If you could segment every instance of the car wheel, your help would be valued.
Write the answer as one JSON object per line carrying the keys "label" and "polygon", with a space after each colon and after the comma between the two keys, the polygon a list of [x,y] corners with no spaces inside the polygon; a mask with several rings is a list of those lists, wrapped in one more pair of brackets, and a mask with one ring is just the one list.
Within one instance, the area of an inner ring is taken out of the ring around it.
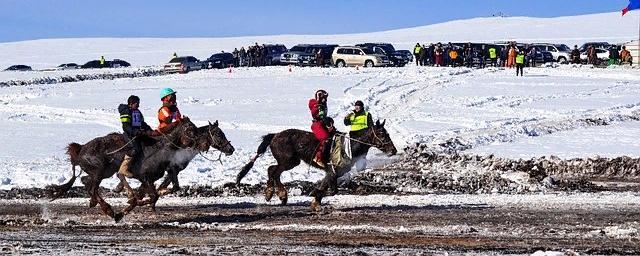
{"label": "car wheel", "polygon": [[559,57],[558,60],[559,63],[565,63],[567,61],[565,57]]}
{"label": "car wheel", "polygon": [[185,73],[189,73],[190,69],[190,67],[188,67],[185,69]]}
{"label": "car wheel", "polygon": [[345,62],[343,60],[339,60],[336,62],[336,66],[340,68],[345,67]]}
{"label": "car wheel", "polygon": [[364,64],[364,66],[370,68],[374,66],[373,61],[369,60],[366,60]]}

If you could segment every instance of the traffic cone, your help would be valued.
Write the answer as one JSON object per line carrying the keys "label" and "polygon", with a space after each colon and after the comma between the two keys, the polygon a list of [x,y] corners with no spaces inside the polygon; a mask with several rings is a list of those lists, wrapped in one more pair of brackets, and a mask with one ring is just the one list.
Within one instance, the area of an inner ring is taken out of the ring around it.
{"label": "traffic cone", "polygon": [[289,66],[289,67],[288,71],[291,72],[292,72],[292,68],[290,63]]}
{"label": "traffic cone", "polygon": [[229,71],[227,72],[232,73],[232,71],[233,65],[230,65],[229,67]]}

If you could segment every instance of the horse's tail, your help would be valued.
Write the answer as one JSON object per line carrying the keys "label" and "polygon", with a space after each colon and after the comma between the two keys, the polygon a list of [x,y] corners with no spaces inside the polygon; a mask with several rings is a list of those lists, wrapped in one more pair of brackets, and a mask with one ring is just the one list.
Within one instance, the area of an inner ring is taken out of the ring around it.
{"label": "horse's tail", "polygon": [[67,154],[69,155],[72,166],[72,173],[73,171],[72,177],[69,181],[61,185],[50,185],[46,187],[46,191],[48,196],[52,201],[62,196],[68,192],[74,184],[76,179],[80,174],[76,175],[76,166],[79,165],[79,153],[83,145],[76,143],[72,143],[67,146]]}
{"label": "horse's tail", "polygon": [[243,167],[238,175],[237,174],[236,184],[240,184],[240,182],[242,179],[248,172],[253,166],[255,161],[257,160],[257,158],[264,154],[267,150],[273,139],[276,134],[268,134],[264,136],[263,135],[263,140],[261,144],[259,146],[257,150],[257,154]]}

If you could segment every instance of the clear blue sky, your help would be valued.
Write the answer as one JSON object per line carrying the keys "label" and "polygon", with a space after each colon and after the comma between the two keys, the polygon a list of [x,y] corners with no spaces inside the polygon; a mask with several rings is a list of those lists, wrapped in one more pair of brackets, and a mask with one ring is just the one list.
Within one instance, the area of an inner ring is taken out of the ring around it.
{"label": "clear blue sky", "polygon": [[499,12],[512,16],[552,17],[618,11],[627,6],[629,0],[431,0],[427,1],[409,0],[402,1],[362,0],[325,0],[321,1],[289,0],[234,0],[215,1],[165,0],[0,0],[0,42],[48,38],[91,37],[217,37],[283,34],[335,34],[378,31],[419,26],[459,19],[490,16]]}

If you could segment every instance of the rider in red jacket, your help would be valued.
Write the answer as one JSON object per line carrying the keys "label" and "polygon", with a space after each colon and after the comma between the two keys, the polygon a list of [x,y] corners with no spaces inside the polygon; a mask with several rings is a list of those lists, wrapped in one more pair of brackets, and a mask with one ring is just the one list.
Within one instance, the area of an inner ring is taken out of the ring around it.
{"label": "rider in red jacket", "polygon": [[313,119],[312,122],[311,128],[314,134],[320,143],[317,149],[315,157],[313,161],[321,167],[325,167],[325,161],[323,161],[323,152],[325,152],[325,146],[329,139],[333,129],[327,128],[327,101],[328,93],[323,90],[318,90],[315,94],[315,98],[309,100],[309,108]]}

